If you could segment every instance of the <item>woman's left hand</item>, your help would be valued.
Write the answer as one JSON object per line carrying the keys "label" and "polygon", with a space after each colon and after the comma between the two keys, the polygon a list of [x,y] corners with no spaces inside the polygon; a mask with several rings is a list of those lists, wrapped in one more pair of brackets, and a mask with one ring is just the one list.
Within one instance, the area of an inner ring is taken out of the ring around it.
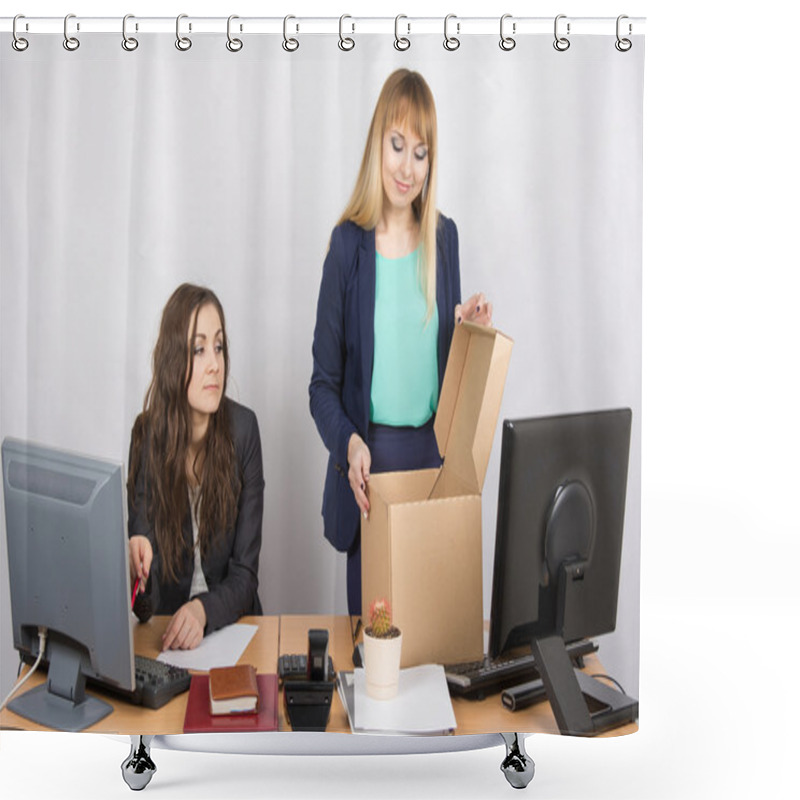
{"label": "woman's left hand", "polygon": [[162,638],[162,650],[175,649],[194,649],[200,644],[203,638],[206,621],[205,609],[199,599],[193,599],[181,606],[172,617]]}
{"label": "woman's left hand", "polygon": [[491,326],[492,322],[492,304],[485,297],[483,293],[479,292],[471,296],[465,303],[456,305],[455,310],[455,320],[457,325],[464,321],[468,321],[477,324]]}

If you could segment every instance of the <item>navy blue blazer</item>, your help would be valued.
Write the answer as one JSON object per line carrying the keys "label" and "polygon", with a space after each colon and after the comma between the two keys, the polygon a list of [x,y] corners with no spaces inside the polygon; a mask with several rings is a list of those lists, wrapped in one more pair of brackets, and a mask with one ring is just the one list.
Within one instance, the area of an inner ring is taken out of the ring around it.
{"label": "navy blue blazer", "polygon": [[[349,484],[347,450],[350,437],[355,431],[369,445],[368,435],[374,343],[374,324],[376,265],[375,232],[365,230],[350,221],[334,228],[323,268],[312,349],[313,371],[309,387],[310,410],[323,441],[330,454],[324,487],[322,511],[325,537],[340,551],[347,551],[355,540],[360,525],[359,510]],[[452,220],[440,214],[437,233],[437,303],[439,323],[438,346],[439,390],[441,386],[454,327],[454,308],[460,301],[460,279],[457,228]]]}
{"label": "navy blue blazer", "polygon": [[[206,613],[205,635],[233,622],[247,614],[262,614],[262,609],[258,595],[258,567],[262,536],[263,498],[265,483],[263,475],[261,441],[256,415],[251,410],[224,396],[222,402],[228,403],[235,452],[241,483],[236,522],[202,560],[202,568],[209,591],[197,595]],[[173,614],[188,601],[194,567],[193,532],[188,497],[182,528],[182,535],[186,546],[179,570],[177,583],[167,582],[161,574],[160,559],[154,530],[148,519],[144,470],[140,468],[135,487],[135,497],[128,499],[128,536],[141,535],[149,538],[154,554],[148,585],[157,614]]]}

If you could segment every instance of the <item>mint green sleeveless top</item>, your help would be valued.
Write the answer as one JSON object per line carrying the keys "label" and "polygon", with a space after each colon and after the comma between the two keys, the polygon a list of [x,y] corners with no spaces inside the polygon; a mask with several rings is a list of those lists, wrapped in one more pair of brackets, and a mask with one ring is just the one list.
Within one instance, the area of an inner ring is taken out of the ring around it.
{"label": "mint green sleeveless top", "polygon": [[427,306],[418,275],[418,249],[409,255],[396,259],[385,258],[376,251],[376,292],[374,322],[374,356],[371,389],[370,420],[375,423],[396,426],[421,426],[431,418],[438,405],[438,364],[437,345],[439,320],[436,305],[430,320],[425,322]]}

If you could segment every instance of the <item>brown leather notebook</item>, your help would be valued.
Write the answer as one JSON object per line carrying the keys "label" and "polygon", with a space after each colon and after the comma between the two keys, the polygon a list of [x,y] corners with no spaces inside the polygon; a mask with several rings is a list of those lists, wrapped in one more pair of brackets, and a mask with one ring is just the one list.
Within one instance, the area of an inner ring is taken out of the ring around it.
{"label": "brown leather notebook", "polygon": [[222,714],[253,713],[257,712],[259,695],[255,668],[251,665],[244,664],[230,667],[214,668],[209,671],[209,688],[210,714]]}
{"label": "brown leather notebook", "polygon": [[259,711],[254,714],[213,715],[209,713],[209,675],[192,675],[184,722],[184,733],[218,732],[273,731],[278,730],[278,679],[276,674],[259,674],[257,678],[260,694]]}

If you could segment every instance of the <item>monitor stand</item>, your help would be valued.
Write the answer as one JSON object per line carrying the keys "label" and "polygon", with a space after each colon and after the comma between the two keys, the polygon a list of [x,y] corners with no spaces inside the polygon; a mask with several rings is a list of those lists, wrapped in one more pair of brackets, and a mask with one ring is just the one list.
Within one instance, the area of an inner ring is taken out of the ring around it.
{"label": "monitor stand", "polygon": [[561,636],[554,635],[532,641],[532,648],[537,667],[543,682],[561,734],[590,736],[638,720],[638,701],[574,668]]}
{"label": "monitor stand", "polygon": [[113,710],[110,704],[85,693],[86,678],[81,669],[81,653],[64,643],[51,640],[48,647],[49,669],[46,683],[28,691],[8,704],[8,708],[15,713],[38,724],[62,731],[75,732],[83,730],[107,716]]}
{"label": "monitor stand", "polygon": [[591,493],[581,481],[569,481],[560,488],[553,501],[547,521],[545,552],[550,574],[557,575],[557,591],[553,634],[532,640],[532,648],[534,657],[561,734],[590,736],[638,719],[638,701],[581,672],[572,666],[563,638],[575,638],[571,634],[586,635],[578,621],[582,618],[582,611],[591,601],[585,578],[595,533],[594,506]]}

